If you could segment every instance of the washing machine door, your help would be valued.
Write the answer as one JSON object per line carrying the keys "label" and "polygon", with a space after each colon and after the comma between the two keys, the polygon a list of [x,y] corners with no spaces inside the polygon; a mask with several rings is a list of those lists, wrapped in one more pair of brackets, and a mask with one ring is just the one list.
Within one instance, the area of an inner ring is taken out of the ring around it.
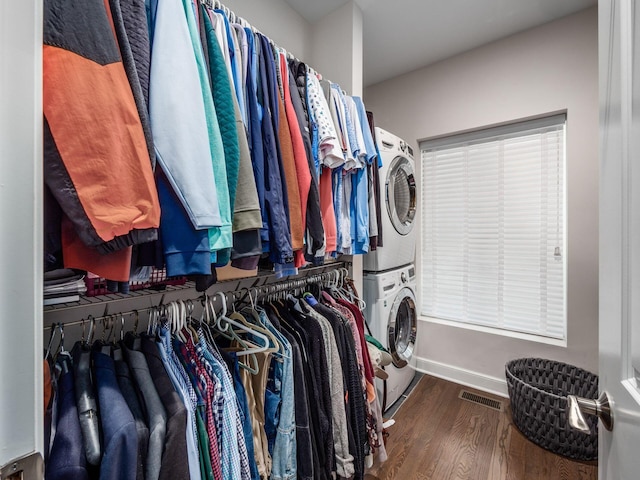
{"label": "washing machine door", "polygon": [[393,360],[393,364],[399,368],[405,367],[410,360],[414,352],[417,332],[417,317],[416,300],[412,288],[404,287],[398,293],[395,298],[389,315],[387,344]]}
{"label": "washing machine door", "polygon": [[392,162],[387,172],[386,185],[386,201],[387,211],[392,224],[396,231],[402,235],[406,235],[411,232],[416,212],[416,183],[412,164],[406,157],[400,156],[396,156]]}

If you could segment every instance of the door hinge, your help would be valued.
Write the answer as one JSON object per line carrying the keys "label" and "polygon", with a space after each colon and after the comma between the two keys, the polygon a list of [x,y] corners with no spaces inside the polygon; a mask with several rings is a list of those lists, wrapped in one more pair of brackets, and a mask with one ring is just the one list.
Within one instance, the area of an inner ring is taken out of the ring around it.
{"label": "door hinge", "polygon": [[0,480],[42,480],[44,477],[44,468],[42,456],[39,452],[35,452],[26,456],[11,461],[0,468]]}

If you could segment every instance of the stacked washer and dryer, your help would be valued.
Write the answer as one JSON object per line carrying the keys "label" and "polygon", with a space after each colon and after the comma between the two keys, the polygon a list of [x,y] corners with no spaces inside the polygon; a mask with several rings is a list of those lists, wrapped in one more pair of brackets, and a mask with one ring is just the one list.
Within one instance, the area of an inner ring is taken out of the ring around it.
{"label": "stacked washer and dryer", "polygon": [[417,337],[417,314],[415,260],[416,237],[417,233],[414,222],[416,213],[417,197],[413,151],[408,144],[396,136],[380,128],[375,128],[376,139],[382,162],[379,174],[382,216],[382,246],[364,256],[364,271],[363,286],[367,318],[372,335],[391,353],[393,363],[385,367],[388,377],[387,381],[378,380],[377,389],[387,410],[398,401],[415,376],[415,361],[413,356]]}

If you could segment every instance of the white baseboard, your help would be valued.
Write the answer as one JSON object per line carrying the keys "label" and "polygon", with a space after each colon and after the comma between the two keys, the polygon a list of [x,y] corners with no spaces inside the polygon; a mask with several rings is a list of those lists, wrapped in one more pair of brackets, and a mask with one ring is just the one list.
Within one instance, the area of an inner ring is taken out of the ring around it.
{"label": "white baseboard", "polygon": [[417,357],[415,367],[417,371],[459,384],[504,397],[508,397],[506,379],[490,376],[447,364],[434,361],[425,358]]}

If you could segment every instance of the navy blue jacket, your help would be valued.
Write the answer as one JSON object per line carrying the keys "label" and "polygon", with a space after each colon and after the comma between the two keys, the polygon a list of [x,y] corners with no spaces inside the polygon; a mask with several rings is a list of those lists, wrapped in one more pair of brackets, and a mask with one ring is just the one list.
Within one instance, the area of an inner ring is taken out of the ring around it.
{"label": "navy blue jacket", "polygon": [[266,207],[265,192],[265,179],[264,152],[262,138],[262,126],[261,128],[262,117],[264,113],[258,104],[257,91],[257,85],[254,81],[253,76],[257,74],[252,63],[252,59],[256,52],[253,33],[252,29],[245,29],[247,34],[248,53],[247,78],[246,78],[248,126],[248,138],[250,149],[252,164],[257,190],[262,219],[263,227],[260,233],[264,253],[269,251],[269,226]]}
{"label": "navy blue jacket", "polygon": [[118,385],[113,358],[101,352],[101,345],[98,341],[94,346],[92,354],[101,416],[101,423],[103,434],[103,455],[100,467],[100,480],[133,480],[137,479],[138,441],[136,423]]}
{"label": "navy blue jacket", "polygon": [[161,208],[161,217],[160,228],[165,257],[168,276],[197,275],[195,274],[207,275],[211,273],[211,256],[208,233],[207,229],[199,230],[195,229],[182,205],[176,196],[164,173],[156,174],[156,180]]}
{"label": "navy blue jacket", "polygon": [[293,262],[293,255],[288,207],[287,191],[284,185],[284,171],[281,159],[278,135],[278,102],[274,95],[280,95],[277,91],[277,82],[275,78],[275,62],[271,45],[266,37],[256,33],[261,42],[259,61],[259,71],[260,81],[258,87],[258,101],[263,110],[262,125],[262,138],[264,149],[265,188],[265,200],[267,211],[269,250],[269,257],[272,262],[280,264]]}
{"label": "navy blue jacket", "polygon": [[89,476],[86,467],[85,453],[82,443],[82,436],[75,398],[73,373],[69,357],[63,357],[58,359],[63,369],[62,374],[59,380],[57,403],[58,413],[56,428],[56,433],[45,471],[45,480],[88,480]]}

